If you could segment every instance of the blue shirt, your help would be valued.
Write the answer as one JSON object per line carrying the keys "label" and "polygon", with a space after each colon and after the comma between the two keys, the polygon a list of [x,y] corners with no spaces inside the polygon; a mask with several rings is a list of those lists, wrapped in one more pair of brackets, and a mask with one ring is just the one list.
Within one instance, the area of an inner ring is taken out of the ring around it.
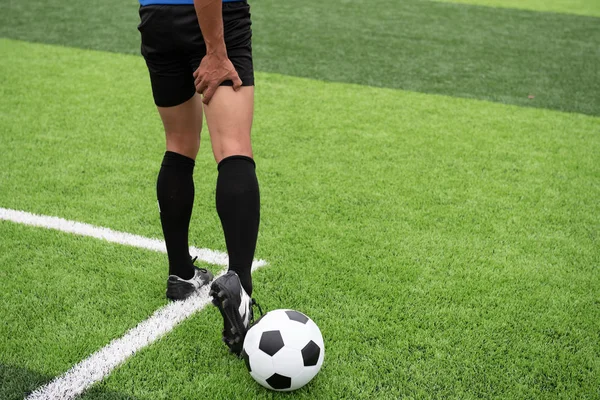
{"label": "blue shirt", "polygon": [[[187,4],[191,5],[194,4],[193,0],[139,0],[141,6],[151,5],[155,4],[166,5],[176,5]],[[243,0],[221,0],[224,2],[234,2],[241,1]]]}

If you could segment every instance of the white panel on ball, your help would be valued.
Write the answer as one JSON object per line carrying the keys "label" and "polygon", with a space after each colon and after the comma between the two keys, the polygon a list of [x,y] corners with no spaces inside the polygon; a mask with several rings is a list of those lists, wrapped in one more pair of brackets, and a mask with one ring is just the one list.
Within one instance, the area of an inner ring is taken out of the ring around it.
{"label": "white panel on ball", "polygon": [[310,367],[305,367],[301,372],[301,373],[292,379],[292,383],[293,387],[301,387],[305,385],[313,379],[320,369],[321,365]]}
{"label": "white panel on ball", "polygon": [[264,379],[268,378],[276,372],[273,367],[272,357],[266,354],[261,351],[255,351],[249,358],[249,360],[251,371]]}
{"label": "white panel on ball", "polygon": [[258,350],[258,345],[260,340],[260,336],[261,332],[257,329],[250,329],[247,333],[244,342],[244,349],[249,356]]}
{"label": "white panel on ball", "polygon": [[273,356],[272,361],[275,372],[281,375],[286,376],[292,378],[299,374],[303,370],[304,366],[302,355],[299,350],[293,349],[286,346]]}
{"label": "white panel on ball", "polygon": [[281,331],[284,342],[286,346],[294,349],[301,350],[307,343],[307,337],[310,337],[310,332],[305,324],[303,325],[296,322],[291,321],[286,323]]}

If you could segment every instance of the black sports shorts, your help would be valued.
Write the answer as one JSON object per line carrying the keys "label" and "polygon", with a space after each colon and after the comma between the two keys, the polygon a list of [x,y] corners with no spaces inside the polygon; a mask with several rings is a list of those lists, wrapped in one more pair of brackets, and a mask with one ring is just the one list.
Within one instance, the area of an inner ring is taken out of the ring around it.
{"label": "black sports shorts", "polygon": [[[190,99],[195,93],[193,73],[206,53],[206,47],[193,5],[150,5],[141,7],[139,11],[141,21],[138,28],[141,34],[141,52],[145,59],[149,71],[154,100],[157,106],[168,107],[178,105]],[[244,86],[254,86],[254,78],[251,41],[252,37],[250,7],[246,1],[223,3],[223,13],[224,35],[228,56],[237,71]],[[225,81],[221,85],[232,86],[232,81]]]}

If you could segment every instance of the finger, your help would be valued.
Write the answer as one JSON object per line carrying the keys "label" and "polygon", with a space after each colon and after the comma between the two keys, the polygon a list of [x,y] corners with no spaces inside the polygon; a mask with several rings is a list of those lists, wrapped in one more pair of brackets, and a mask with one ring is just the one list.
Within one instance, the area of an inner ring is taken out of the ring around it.
{"label": "finger", "polygon": [[233,82],[233,87],[234,91],[238,91],[242,86],[242,80],[240,79],[238,74],[236,73],[232,80]]}
{"label": "finger", "polygon": [[203,98],[202,99],[203,103],[208,105],[212,98],[216,89],[214,86],[211,86],[206,89],[203,94]]}
{"label": "finger", "polygon": [[201,94],[203,94],[206,90],[208,86],[207,82],[205,81],[200,81],[196,86],[196,91]]}
{"label": "finger", "polygon": [[195,84],[197,85],[204,79],[205,75],[206,74],[200,73],[199,69],[198,69],[194,72],[193,77],[194,75]]}

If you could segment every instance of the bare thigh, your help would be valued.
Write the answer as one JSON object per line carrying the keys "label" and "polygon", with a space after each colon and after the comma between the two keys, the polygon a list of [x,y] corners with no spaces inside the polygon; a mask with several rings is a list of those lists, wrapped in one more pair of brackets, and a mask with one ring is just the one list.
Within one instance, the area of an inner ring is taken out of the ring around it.
{"label": "bare thigh", "polygon": [[217,163],[227,157],[234,155],[241,155],[253,157],[251,142],[251,130],[253,118],[254,102],[254,86],[243,86],[236,92],[232,87],[222,86],[217,89],[209,104],[204,106],[204,112],[206,116],[214,157]]}
{"label": "bare thigh", "polygon": [[195,94],[191,99],[179,105],[171,107],[157,107],[165,130],[166,142],[166,149],[186,156],[195,160],[199,150],[203,116],[202,104],[200,95]]}

